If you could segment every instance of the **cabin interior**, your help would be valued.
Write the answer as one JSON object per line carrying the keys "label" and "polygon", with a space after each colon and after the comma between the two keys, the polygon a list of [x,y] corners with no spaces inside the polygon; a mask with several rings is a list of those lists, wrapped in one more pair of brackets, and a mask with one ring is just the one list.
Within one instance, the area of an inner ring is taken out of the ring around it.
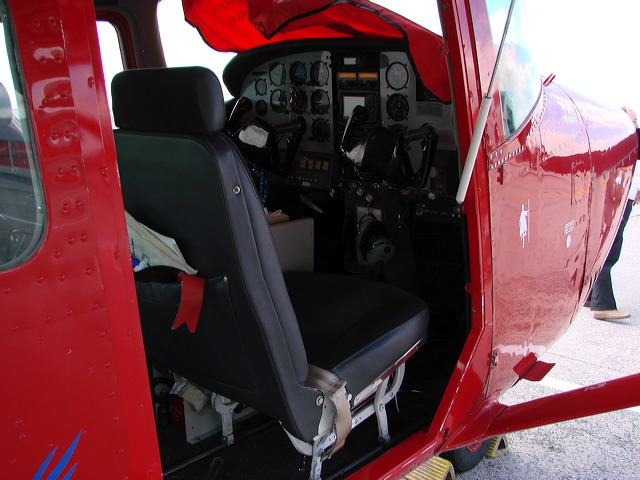
{"label": "cabin interior", "polygon": [[[210,104],[190,107],[193,115],[223,106],[211,115],[217,119],[214,161],[219,148],[242,159],[239,168],[254,185],[241,190],[265,211],[268,226],[288,290],[296,289],[296,272],[360,280],[397,289],[428,306],[428,331],[405,362],[404,379],[387,403],[389,437],[380,442],[374,414],[351,431],[343,448],[322,463],[322,478],[343,478],[420,429],[429,427],[470,330],[469,296],[464,287],[469,281],[466,217],[455,200],[461,164],[456,138],[453,102],[440,100],[421,81],[405,40],[376,38],[338,38],[274,43],[237,54],[228,63],[219,79],[228,92],[223,103],[213,98]],[[173,361],[180,363],[183,358],[163,354],[165,337],[158,340],[142,322],[146,348],[152,350],[148,365],[164,476],[171,479],[202,478],[218,479],[308,478],[313,458],[296,450],[281,425],[287,422],[243,401],[232,406],[234,444],[230,445],[223,426],[225,419],[215,409],[210,398],[226,398],[192,378],[177,377]],[[95,0],[97,19],[115,26],[123,66],[163,67],[163,46],[157,33],[154,2]],[[175,238],[189,262],[193,256],[179,233],[162,231],[170,206],[158,206],[157,212],[146,212],[136,197],[141,182],[157,185],[167,202],[178,202],[181,197],[206,198],[210,191],[197,191],[207,173],[189,172],[180,192],[170,185],[171,170],[151,167],[145,172],[123,162],[120,171],[126,209],[147,226]],[[145,109],[135,91],[124,92],[132,82],[123,81],[120,87],[113,86],[114,130],[119,158],[132,142],[136,154],[148,147],[122,132],[136,130],[136,109]],[[202,358],[222,348],[223,372],[238,377],[244,374],[233,348],[223,349],[216,340],[201,340]],[[205,102],[208,94],[180,96],[183,83],[169,81],[155,85],[160,102]],[[335,290],[303,291],[299,301],[315,305],[330,303]],[[365,309],[370,295],[354,291],[340,315],[347,317],[353,304]],[[235,229],[234,211],[213,212]],[[20,248],[18,239],[0,252],[4,256],[13,256]],[[196,208],[192,221],[203,222],[209,207]],[[387,313],[390,322],[403,311],[409,299]],[[179,145],[174,151],[187,162],[190,146]],[[144,272],[137,272],[138,295],[144,294]],[[3,212],[2,227],[13,228],[10,215]],[[175,395],[179,383],[192,394]],[[160,124],[166,120],[161,116],[141,121]],[[173,118],[174,123],[191,124],[191,118]],[[110,59],[103,58],[108,86]],[[175,138],[178,133],[158,133],[158,137]],[[206,289],[224,288],[224,279]],[[141,137],[153,136],[145,125]],[[217,247],[219,257],[232,255]],[[199,224],[188,234],[199,236]],[[161,143],[152,153],[162,155]],[[11,208],[24,208],[29,199]],[[219,136],[228,139],[218,148]],[[248,214],[255,223],[255,210]],[[215,313],[224,307],[211,306]]]}

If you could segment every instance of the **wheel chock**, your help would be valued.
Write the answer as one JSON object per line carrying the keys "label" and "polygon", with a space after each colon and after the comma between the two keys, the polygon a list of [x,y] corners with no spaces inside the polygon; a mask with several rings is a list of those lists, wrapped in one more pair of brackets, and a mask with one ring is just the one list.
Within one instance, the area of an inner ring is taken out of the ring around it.
{"label": "wheel chock", "polygon": [[411,471],[403,477],[403,480],[455,480],[455,472],[452,464],[447,460],[437,456],[435,456],[430,458],[425,462]]}
{"label": "wheel chock", "polygon": [[507,439],[505,435],[499,435],[492,438],[487,451],[484,455],[488,458],[495,458],[500,456],[507,452],[509,447]]}

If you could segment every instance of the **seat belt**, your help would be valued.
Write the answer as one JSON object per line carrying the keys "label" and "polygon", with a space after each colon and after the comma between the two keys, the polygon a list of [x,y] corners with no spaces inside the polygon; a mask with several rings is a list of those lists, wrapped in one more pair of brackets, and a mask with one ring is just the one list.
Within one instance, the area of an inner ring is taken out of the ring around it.
{"label": "seat belt", "polygon": [[339,379],[336,375],[329,371],[313,365],[308,365],[308,375],[306,385],[316,389],[323,393],[325,400],[331,401],[335,408],[336,412],[333,423],[336,436],[336,440],[330,454],[330,456],[336,452],[343,446],[346,439],[351,430],[352,424],[351,412],[348,398],[346,390],[346,382]]}

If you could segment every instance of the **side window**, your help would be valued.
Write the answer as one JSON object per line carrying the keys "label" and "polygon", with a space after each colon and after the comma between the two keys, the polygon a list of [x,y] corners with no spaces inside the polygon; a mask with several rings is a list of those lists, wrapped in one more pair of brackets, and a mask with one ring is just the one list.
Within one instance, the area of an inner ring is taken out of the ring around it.
{"label": "side window", "polygon": [[0,1],[0,18],[1,22],[0,35],[0,109],[0,271],[9,269],[24,262],[35,252],[43,236],[45,215],[42,189],[32,139],[31,129],[24,100],[24,90],[14,53],[11,23],[4,2]]}
{"label": "side window", "polygon": [[[510,138],[526,120],[536,103],[541,89],[541,81],[539,73],[531,53],[529,42],[532,38],[527,21],[526,8],[522,0],[516,0],[515,6],[509,27],[498,70],[498,80],[502,109],[505,138]],[[496,47],[496,52],[501,41],[510,4],[510,0],[486,0],[487,8],[490,20],[493,42]]]}
{"label": "side window", "polygon": [[222,81],[222,73],[227,63],[234,57],[236,53],[220,52],[214,50],[204,43],[197,30],[185,21],[181,0],[164,0],[158,3],[158,24],[166,63],[168,67],[193,66],[203,66],[213,71],[220,80],[226,100],[232,98]]}
{"label": "side window", "polygon": [[111,92],[110,88],[113,77],[118,73],[124,69],[123,61],[118,34],[114,25],[107,21],[98,20],[97,27],[104,75],[111,117],[112,125],[114,125],[112,110],[112,105]]}

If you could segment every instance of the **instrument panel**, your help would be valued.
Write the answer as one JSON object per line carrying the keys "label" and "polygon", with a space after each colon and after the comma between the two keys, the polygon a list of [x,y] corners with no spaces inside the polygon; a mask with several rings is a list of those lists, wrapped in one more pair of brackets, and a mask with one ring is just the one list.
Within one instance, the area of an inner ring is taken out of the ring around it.
{"label": "instrument panel", "polygon": [[[244,74],[239,96],[249,100],[250,107],[243,113],[239,123],[244,126],[253,119],[260,119],[275,127],[289,124],[297,118],[303,126],[303,133],[286,181],[303,187],[329,189],[334,186],[342,169],[340,144],[347,121],[356,105],[367,109],[367,116],[353,139],[355,143],[376,125],[404,133],[419,129],[427,123],[438,129],[451,131],[450,121],[451,109],[428,92],[416,76],[409,58],[405,52],[380,49],[353,51],[338,48],[326,50],[302,51],[254,61],[249,71]],[[420,164],[422,154],[419,142],[406,143],[410,159],[415,168]],[[277,147],[285,155],[287,135],[282,134]]]}

